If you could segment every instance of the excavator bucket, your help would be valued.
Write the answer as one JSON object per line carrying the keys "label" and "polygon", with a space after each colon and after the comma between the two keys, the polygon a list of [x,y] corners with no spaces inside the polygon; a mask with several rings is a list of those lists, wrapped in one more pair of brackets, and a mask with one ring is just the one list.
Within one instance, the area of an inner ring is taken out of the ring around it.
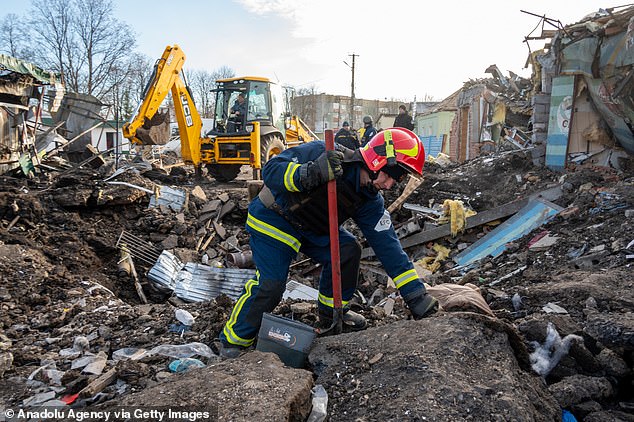
{"label": "excavator bucket", "polygon": [[150,119],[146,119],[144,125],[137,129],[136,136],[140,141],[141,139],[143,145],[163,145],[169,142],[171,134],[170,123],[170,115],[168,110],[164,112],[158,112]]}

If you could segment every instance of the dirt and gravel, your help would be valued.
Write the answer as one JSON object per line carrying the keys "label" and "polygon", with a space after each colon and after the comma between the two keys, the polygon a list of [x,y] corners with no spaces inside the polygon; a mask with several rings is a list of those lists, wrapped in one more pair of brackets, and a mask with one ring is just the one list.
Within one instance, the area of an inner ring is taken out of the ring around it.
{"label": "dirt and gravel", "polygon": [[[371,327],[365,331],[315,339],[305,370],[286,367],[273,355],[251,350],[235,361],[220,361],[216,356],[195,355],[206,367],[175,374],[167,366],[175,359],[156,352],[137,360],[118,359],[121,350],[151,349],[161,345],[203,344],[215,351],[214,341],[231,311],[233,301],[224,295],[205,303],[185,303],[157,289],[144,277],[150,265],[134,260],[148,303],[143,305],[129,276],[119,274],[120,251],[115,245],[123,230],[159,250],[170,249],[185,261],[227,266],[227,254],[248,248],[248,237],[243,229],[248,204],[246,182],[250,174],[248,168],[233,182],[220,184],[211,179],[195,180],[190,169],[175,167],[170,175],[157,170],[147,173],[126,172],[114,179],[152,190],[157,183],[190,192],[181,210],[163,206],[149,208],[149,194],[128,185],[104,183],[112,167],[42,174],[36,181],[4,176],[0,179],[0,402],[5,407],[32,407],[62,399],[75,408],[97,409],[101,406],[179,406],[216,409],[218,420],[305,420],[310,411],[311,387],[321,383],[328,393],[328,415],[334,421],[413,420],[455,421],[468,420],[561,420],[563,408],[585,421],[634,421],[634,326],[633,259],[634,174],[603,168],[577,168],[563,174],[534,166],[529,153],[506,152],[447,167],[427,164],[423,183],[406,201],[431,208],[447,199],[458,199],[479,213],[547,190],[560,192],[551,201],[564,209],[546,224],[506,245],[502,256],[485,259],[473,268],[459,269],[450,258],[497,227],[498,221],[405,249],[414,261],[436,254],[433,243],[449,248],[451,253],[425,281],[430,285],[470,283],[478,287],[495,316],[447,309],[421,321],[413,321],[372,258],[366,258],[354,309],[366,315]],[[299,256],[290,278],[314,287],[320,268]],[[314,326],[316,319],[314,308],[300,314],[289,300],[274,312]],[[403,208],[392,215],[397,230],[412,222],[433,221]],[[196,320],[189,330],[178,326],[175,309],[190,311]],[[112,376],[100,392],[90,389],[99,373]],[[551,246],[535,247],[536,240],[545,235],[556,238]],[[77,360],[90,357],[99,368],[82,369]],[[532,369],[554,364],[543,376]],[[389,191],[385,198],[388,205],[398,195]]]}

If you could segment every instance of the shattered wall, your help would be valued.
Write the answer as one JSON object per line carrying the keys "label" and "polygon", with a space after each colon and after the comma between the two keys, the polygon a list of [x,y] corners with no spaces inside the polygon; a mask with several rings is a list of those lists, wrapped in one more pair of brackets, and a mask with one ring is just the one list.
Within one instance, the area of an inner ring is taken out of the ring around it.
{"label": "shattered wall", "polygon": [[66,137],[72,141],[68,147],[67,152],[70,159],[79,162],[86,158],[84,154],[87,145],[91,144],[91,136],[90,129],[101,125],[102,120],[101,113],[104,104],[95,97],[89,94],[67,93],[64,97],[60,108],[57,113],[53,113],[53,122],[56,123],[64,122],[63,127],[66,132]]}
{"label": "shattered wall", "polygon": [[[557,32],[552,39],[550,50],[536,56],[539,67],[536,71],[541,73],[542,93],[552,94],[552,79],[571,75],[573,86],[570,108],[570,131],[563,140],[548,132],[545,163],[558,162],[553,168],[560,169],[570,164],[588,164],[618,167],[620,158],[634,153],[634,6],[605,9]],[[543,116],[534,116],[534,124],[543,127]],[[561,154],[563,162],[553,158],[553,154]],[[554,100],[551,96],[551,112]]]}
{"label": "shattered wall", "polygon": [[34,129],[25,123],[25,121],[39,119],[42,109],[43,92],[48,84],[56,84],[60,75],[45,71],[32,64],[13,57],[0,54],[0,174],[3,174],[20,166],[20,160],[24,153],[36,155]]}

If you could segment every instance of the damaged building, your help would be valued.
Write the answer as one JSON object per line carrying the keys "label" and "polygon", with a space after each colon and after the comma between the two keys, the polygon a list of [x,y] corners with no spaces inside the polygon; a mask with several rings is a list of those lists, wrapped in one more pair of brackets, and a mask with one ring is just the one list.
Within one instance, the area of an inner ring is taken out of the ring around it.
{"label": "damaged building", "polygon": [[0,174],[21,166],[27,175],[32,167],[32,159],[38,160],[42,155],[42,145],[38,145],[35,135],[36,128],[42,121],[42,117],[45,93],[47,87],[54,87],[54,94],[49,103],[52,111],[59,107],[63,91],[59,74],[46,71],[34,65],[7,55],[0,55]]}
{"label": "damaged building", "polygon": [[[29,78],[27,86],[1,95],[2,158],[6,171],[0,171],[0,371],[0,404],[4,409],[112,410],[165,408],[212,413],[206,420],[376,421],[380,420],[481,421],[634,421],[634,277],[634,167],[620,166],[630,149],[631,89],[630,9],[592,16],[563,30],[549,32],[551,46],[530,56],[541,62],[531,80],[504,74],[493,64],[486,70],[492,77],[468,81],[447,99],[415,114],[416,130],[430,156],[446,155],[453,160],[428,159],[422,177],[403,180],[382,194],[389,222],[419,277],[442,306],[437,313],[416,321],[359,227],[351,219],[341,224],[362,246],[357,288],[348,306],[368,320],[367,330],[310,338],[301,367],[286,364],[281,347],[273,354],[255,345],[233,360],[219,357],[218,338],[247,285],[258,280],[246,221],[249,215],[251,168],[244,165],[235,180],[219,181],[173,157],[173,164],[156,161],[116,161],[116,134],[96,142],[95,131],[102,131],[109,106],[89,96],[66,94],[47,118],[47,90],[55,86],[57,75],[44,82],[25,68],[6,68],[0,78]],[[290,265],[282,300],[271,314],[316,328],[322,264],[300,251]],[[316,108],[314,123],[326,129],[345,119],[346,98],[332,98]],[[375,109],[389,122],[397,105],[376,102]],[[608,83],[611,95],[598,88],[606,103],[598,105],[591,88]],[[290,338],[278,328],[261,331],[289,344]],[[84,155],[91,144],[102,159],[89,165],[94,156]],[[319,105],[314,95],[305,106]],[[593,52],[581,60],[579,50]],[[62,155],[66,165],[51,159]]]}
{"label": "damaged building", "polygon": [[542,162],[552,169],[561,170],[569,165],[586,164],[619,168],[621,159],[634,152],[634,135],[632,123],[634,115],[634,7],[605,9],[587,16],[579,22],[556,31],[542,29],[542,39],[550,40],[544,49],[531,55],[534,68],[533,119],[533,139],[543,154]]}
{"label": "damaged building", "polygon": [[60,80],[60,74],[46,71],[32,64],[10,56],[0,55],[0,174],[17,171],[32,177],[37,168],[52,170],[61,170],[79,163],[97,165],[104,164],[103,156],[112,153],[116,155],[129,153],[130,146],[121,142],[122,137],[119,129],[123,123],[108,118],[113,108],[91,95],[66,91]]}

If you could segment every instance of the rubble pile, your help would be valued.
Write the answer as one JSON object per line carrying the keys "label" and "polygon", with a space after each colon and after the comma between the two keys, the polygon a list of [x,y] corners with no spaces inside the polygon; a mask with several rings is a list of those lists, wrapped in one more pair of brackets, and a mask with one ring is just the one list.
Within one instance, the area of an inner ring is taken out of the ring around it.
{"label": "rubble pile", "polygon": [[[405,249],[429,287],[470,286],[487,302],[479,308],[450,307],[423,321],[412,321],[395,288],[365,245],[358,293],[350,306],[367,317],[371,327],[364,331],[316,339],[308,366],[329,394],[328,411],[332,420],[365,420],[397,418],[445,420],[545,420],[558,417],[564,408],[583,420],[631,419],[634,409],[632,392],[634,338],[632,256],[633,175],[602,168],[559,173],[533,166],[529,150],[483,156],[460,165],[426,164],[424,180],[391,216]],[[62,405],[88,407],[152,403],[158,391],[170,398],[187,396],[192,407],[213,396],[224,413],[240,394],[270,394],[270,417],[284,408],[290,419],[304,420],[310,407],[310,384],[299,372],[277,382],[278,396],[268,382],[272,368],[283,365],[274,357],[250,351],[236,361],[218,361],[214,342],[232,310],[233,300],[225,294],[204,302],[186,302],[147,279],[156,256],[168,250],[182,261],[212,268],[250,267],[246,230],[248,169],[234,182],[222,184],[210,179],[197,180],[183,168],[173,175],[125,163],[123,172],[107,165],[97,169],[42,173],[38,179],[3,177],[0,184],[0,375],[6,388],[0,390],[1,401],[12,406]],[[317,317],[314,303],[288,298],[274,312],[314,326]],[[456,262],[502,228],[516,235],[497,244],[500,251],[460,265]],[[316,289],[320,267],[300,254],[291,269],[290,280]],[[553,214],[527,230],[507,224],[536,202]],[[454,237],[444,211],[460,202],[464,208],[464,223]],[[384,193],[388,206],[402,189]],[[300,388],[291,383],[293,375],[309,384]],[[260,402],[245,400],[246,409],[259,409]],[[135,271],[123,266],[129,253]],[[210,391],[199,396],[185,391]],[[357,234],[354,223],[345,226]]]}

